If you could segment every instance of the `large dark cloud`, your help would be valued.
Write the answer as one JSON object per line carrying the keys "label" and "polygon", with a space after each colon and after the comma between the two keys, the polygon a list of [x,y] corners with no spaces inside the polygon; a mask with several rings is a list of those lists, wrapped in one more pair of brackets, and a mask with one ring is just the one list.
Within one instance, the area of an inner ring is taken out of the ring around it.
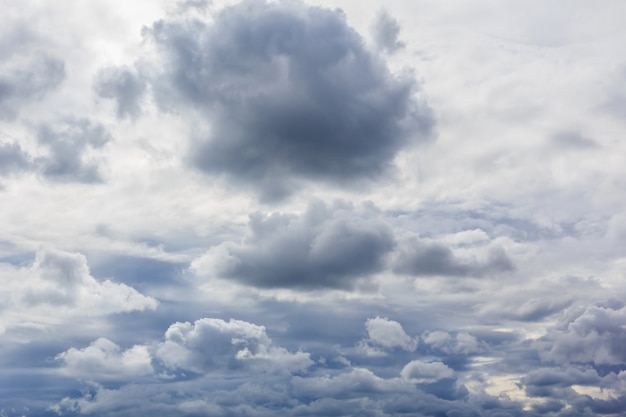
{"label": "large dark cloud", "polygon": [[154,24],[150,32],[165,61],[154,86],[157,101],[162,108],[175,110],[181,105],[194,108],[211,123],[210,132],[193,143],[191,157],[193,164],[207,173],[224,175],[230,179],[250,184],[266,199],[279,198],[294,188],[294,177],[325,180],[335,183],[349,183],[377,177],[388,169],[397,151],[411,140],[422,140],[429,135],[434,123],[429,107],[415,100],[416,86],[412,79],[394,77],[380,58],[367,49],[361,36],[348,26],[341,12],[303,5],[299,2],[271,2],[248,0],[216,13],[212,22],[183,18],[163,20]]}
{"label": "large dark cloud", "polygon": [[350,289],[358,281],[382,269],[385,255],[395,246],[391,229],[378,218],[374,209],[370,207],[356,209],[344,203],[336,203],[333,207],[320,202],[311,204],[302,216],[276,213],[267,215],[257,213],[251,216],[249,224],[250,234],[243,244],[227,243],[211,251],[195,263],[198,272],[202,274],[204,266],[216,267],[218,276],[239,281],[253,286],[269,288],[276,287],[303,289],[336,288]]}
{"label": "large dark cloud", "polygon": [[98,182],[102,180],[100,171],[96,162],[90,158],[90,151],[101,148],[112,139],[110,134],[102,124],[83,118],[69,118],[50,123],[45,123],[39,126],[37,133],[37,139],[39,144],[48,150],[48,155],[35,159],[43,176],[54,181],[67,182]]}

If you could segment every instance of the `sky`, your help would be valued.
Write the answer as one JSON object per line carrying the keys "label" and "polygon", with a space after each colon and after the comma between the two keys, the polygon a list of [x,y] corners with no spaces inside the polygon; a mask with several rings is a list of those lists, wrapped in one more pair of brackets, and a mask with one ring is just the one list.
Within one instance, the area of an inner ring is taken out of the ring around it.
{"label": "sky", "polygon": [[157,415],[206,417],[325,416],[539,417],[622,416],[626,413],[626,63],[624,56],[626,3],[621,0],[391,0],[384,2],[348,0],[139,0],[131,2],[119,0],[0,1],[0,417],[98,416],[121,417]]}

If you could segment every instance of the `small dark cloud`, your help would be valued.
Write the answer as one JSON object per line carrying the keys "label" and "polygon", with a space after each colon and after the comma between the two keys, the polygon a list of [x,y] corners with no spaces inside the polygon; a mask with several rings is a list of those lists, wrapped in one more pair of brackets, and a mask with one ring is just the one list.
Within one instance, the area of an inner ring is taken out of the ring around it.
{"label": "small dark cloud", "polygon": [[135,71],[129,68],[123,67],[121,68],[113,67],[103,69],[98,72],[94,80],[94,90],[100,97],[115,100],[117,105],[117,117],[122,118],[126,117],[135,118],[139,116],[141,112],[141,100],[145,94],[147,85],[146,80]]}
{"label": "small dark cloud", "polygon": [[259,213],[250,216],[250,236],[241,244],[225,244],[216,250],[217,259],[208,258],[208,264],[218,265],[217,272],[221,277],[240,281],[253,286],[269,288],[278,287],[300,289],[338,288],[345,289],[352,288],[357,282],[382,269],[384,265],[384,257],[394,246],[393,235],[388,226],[366,209],[358,210],[340,202],[331,207],[321,202],[311,204],[304,215],[277,214],[264,215]]}
{"label": "small dark cloud", "polygon": [[17,116],[19,108],[27,102],[40,99],[60,84],[65,79],[65,67],[62,61],[41,53],[36,53],[26,56],[12,52],[7,54],[0,50],[0,59],[3,63],[0,67],[0,120],[12,120]]}
{"label": "small dark cloud", "polygon": [[29,154],[22,150],[22,149],[18,143],[0,143],[0,176],[4,176],[28,170],[32,165],[32,159]]}
{"label": "small dark cloud", "polygon": [[377,47],[382,51],[389,53],[393,53],[405,46],[404,43],[398,40],[398,36],[400,32],[400,26],[396,20],[387,12],[385,10],[381,10],[377,15],[371,27],[372,36]]}
{"label": "small dark cloud", "polygon": [[162,109],[175,110],[181,106],[192,107],[210,122],[211,132],[192,142],[190,162],[205,173],[221,175],[240,184],[252,185],[262,198],[270,200],[283,197],[293,191],[299,179],[312,179],[345,185],[359,183],[379,177],[388,170],[396,153],[411,141],[421,141],[428,137],[435,122],[429,108],[415,100],[416,86],[413,80],[392,75],[381,58],[367,49],[361,36],[348,26],[342,13],[295,2],[244,1],[217,13],[211,23],[199,20],[168,19],[155,23],[149,31],[165,60],[161,67],[162,74],[154,82],[155,98]]}
{"label": "small dark cloud", "polygon": [[427,242],[417,239],[412,239],[401,248],[399,255],[394,266],[394,272],[416,276],[431,275],[456,276],[482,276],[494,273],[512,271],[514,266],[502,248],[495,248],[490,251],[486,260],[480,261],[473,259],[462,259],[456,256],[449,247],[437,242]]}
{"label": "small dark cloud", "polygon": [[102,124],[85,119],[75,119],[71,118],[52,123],[47,123],[40,125],[37,131],[37,139],[39,144],[48,150],[48,155],[40,157],[35,160],[43,176],[51,180],[62,182],[83,182],[88,183],[101,181],[101,175],[97,163],[89,158],[89,151],[101,148],[111,140],[111,136]]}

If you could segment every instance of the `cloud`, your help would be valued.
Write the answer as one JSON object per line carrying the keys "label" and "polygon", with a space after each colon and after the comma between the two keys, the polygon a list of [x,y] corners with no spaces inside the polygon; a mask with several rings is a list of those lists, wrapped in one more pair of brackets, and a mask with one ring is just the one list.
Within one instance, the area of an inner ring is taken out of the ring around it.
{"label": "cloud", "polygon": [[502,248],[492,248],[487,255],[486,259],[480,261],[473,259],[464,259],[457,257],[449,247],[441,243],[414,238],[407,241],[401,246],[393,270],[398,273],[417,276],[428,275],[459,276],[481,276],[489,274],[506,272],[514,269],[513,264]]}
{"label": "cloud", "polygon": [[0,293],[0,304],[5,306],[4,311],[0,311],[0,327],[4,321],[7,328],[25,325],[30,326],[34,323],[52,324],[60,322],[69,317],[93,317],[116,313],[149,310],[155,309],[158,303],[155,299],[141,294],[133,288],[126,285],[107,280],[101,282],[91,276],[85,256],[79,253],[71,253],[46,247],[37,252],[33,266],[16,269],[12,268],[1,270],[5,284]]}
{"label": "cloud", "polygon": [[151,355],[147,346],[136,345],[124,351],[115,343],[105,338],[99,338],[88,346],[82,349],[71,348],[57,355],[55,359],[63,363],[62,373],[68,376],[93,380],[113,379],[125,381],[152,374],[153,370],[151,362]]}
{"label": "cloud", "polygon": [[49,155],[36,158],[35,162],[37,163],[43,176],[54,181],[65,182],[82,182],[89,183],[102,181],[101,174],[95,159],[89,154],[94,150],[101,148],[112,139],[110,134],[102,124],[86,119],[69,118],[50,123],[45,123],[40,125],[37,130],[37,140],[40,145],[47,149]]}
{"label": "cloud", "polygon": [[0,143],[0,176],[5,176],[27,170],[32,166],[32,159],[27,152],[23,151],[19,143]]}
{"label": "cloud", "polygon": [[218,369],[227,369],[236,370],[246,366],[267,371],[282,372],[295,372],[304,371],[313,364],[308,354],[303,352],[290,353],[285,349],[274,345],[266,333],[265,327],[239,320],[226,321],[213,318],[202,318],[193,323],[185,322],[178,322],[171,325],[165,333],[165,340],[157,347],[156,356],[167,368],[186,370],[198,373],[202,373]]}
{"label": "cloud", "polygon": [[365,350],[366,354],[372,355],[383,354],[385,352],[380,352],[379,348],[390,349],[401,349],[407,351],[414,351],[418,345],[419,339],[415,339],[406,334],[401,324],[387,318],[376,317],[368,319],[365,324],[368,336],[368,338],[362,341],[359,347]]}
{"label": "cloud", "polygon": [[103,98],[115,100],[117,107],[117,118],[137,118],[141,112],[141,102],[146,92],[147,84],[146,80],[134,70],[126,67],[119,68],[115,67],[107,67],[98,72],[94,80],[94,89],[97,95]]}
{"label": "cloud", "polygon": [[542,337],[538,343],[539,352],[542,360],[560,364],[571,363],[590,363],[596,365],[616,365],[626,363],[626,352],[623,348],[626,343],[626,308],[621,302],[604,305],[595,305],[582,308],[571,308],[565,311],[559,319],[556,326],[550,330],[546,336]]}
{"label": "cloud", "polygon": [[220,245],[192,263],[192,270],[199,275],[207,274],[212,267],[211,273],[223,278],[236,280],[246,284],[263,288],[288,288],[304,290],[330,288],[345,289],[352,288],[356,283],[383,268],[385,255],[393,248],[394,240],[390,228],[378,218],[378,213],[370,207],[355,208],[340,201],[331,206],[319,202],[311,203],[303,215],[274,213],[267,215],[257,213],[249,217],[249,237],[241,244],[231,242]]}
{"label": "cloud", "polygon": [[423,343],[429,347],[433,351],[438,353],[470,355],[484,352],[487,350],[487,346],[484,342],[480,341],[473,336],[464,332],[460,332],[455,334],[451,334],[445,331],[437,330],[426,332],[422,337]]}
{"label": "cloud", "polygon": [[295,377],[291,380],[295,395],[310,398],[349,398],[360,397],[366,394],[373,394],[387,392],[404,392],[412,390],[398,379],[385,379],[378,376],[368,369],[360,368],[354,368],[348,372],[345,372],[333,377],[328,376],[307,378],[299,377]]}
{"label": "cloud", "polygon": [[436,382],[443,379],[454,377],[454,371],[441,362],[432,362],[428,363],[417,360],[413,360],[404,366],[401,372],[401,377],[403,381],[415,384],[428,384]]}
{"label": "cloud", "polygon": [[398,40],[398,36],[400,32],[400,27],[397,21],[385,10],[378,11],[378,13],[371,27],[372,35],[376,46],[381,50],[388,53],[393,53],[405,46],[404,43]]}
{"label": "cloud", "polygon": [[0,120],[12,120],[17,117],[19,109],[26,103],[40,99],[61,84],[65,77],[65,65],[62,61],[41,52],[31,51],[27,48],[20,51],[20,45],[14,45],[9,52],[6,47],[0,47],[0,59],[3,63],[0,69]]}
{"label": "cloud", "polygon": [[171,18],[156,22],[149,31],[164,60],[160,65],[161,73],[153,82],[157,101],[162,109],[192,108],[210,122],[210,132],[194,140],[191,150],[191,163],[205,173],[222,175],[240,184],[248,184],[265,199],[278,199],[292,192],[298,179],[313,179],[335,184],[346,184],[377,178],[388,170],[397,152],[410,142],[421,142],[430,135],[434,122],[430,109],[415,98],[417,87],[411,79],[397,77],[391,74],[382,60],[366,48],[360,35],[348,26],[342,13],[295,2],[244,1],[215,13],[212,22]]}

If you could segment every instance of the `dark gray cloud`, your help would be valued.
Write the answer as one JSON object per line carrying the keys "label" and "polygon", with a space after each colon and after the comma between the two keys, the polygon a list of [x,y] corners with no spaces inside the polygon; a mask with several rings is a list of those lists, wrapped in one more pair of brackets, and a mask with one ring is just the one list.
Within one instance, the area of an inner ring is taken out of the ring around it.
{"label": "dark gray cloud", "polygon": [[276,213],[268,215],[258,213],[251,216],[249,224],[250,236],[241,244],[227,243],[210,252],[196,263],[198,272],[202,274],[202,264],[217,265],[217,274],[223,278],[234,279],[253,286],[269,288],[276,287],[303,289],[338,288],[351,288],[360,280],[382,269],[384,265],[384,257],[394,246],[393,235],[388,226],[377,218],[378,213],[371,207],[355,209],[350,205],[339,202],[332,206],[319,202],[310,205],[302,216]]}
{"label": "dark gray cloud", "polygon": [[28,153],[22,150],[21,146],[17,143],[0,143],[0,176],[3,176],[28,170],[32,165],[32,159]]}
{"label": "dark gray cloud", "polygon": [[119,68],[113,67],[108,67],[99,71],[94,80],[94,90],[100,97],[115,100],[117,107],[117,117],[122,118],[126,117],[135,118],[139,116],[141,112],[141,101],[145,94],[147,85],[146,80],[135,71],[126,67]]}
{"label": "dark gray cloud", "polygon": [[90,159],[89,152],[102,147],[111,140],[111,136],[103,125],[85,118],[79,119],[69,118],[52,123],[46,123],[39,126],[37,132],[37,139],[39,144],[48,150],[48,155],[36,158],[36,162],[43,176],[54,181],[67,182],[98,182],[102,180],[98,165],[95,161]]}
{"label": "dark gray cloud", "polygon": [[481,276],[493,273],[504,272],[513,270],[513,264],[504,251],[499,248],[495,248],[490,251],[487,259],[483,261],[472,259],[462,259],[456,256],[450,248],[440,243],[423,241],[418,239],[412,239],[401,248],[394,267],[394,272],[411,275],[476,276]]}
{"label": "dark gray cloud", "polygon": [[192,163],[204,172],[223,175],[232,180],[251,185],[266,199],[279,198],[292,191],[296,177],[346,184],[375,178],[387,171],[397,151],[411,141],[420,141],[429,136],[434,121],[429,107],[415,100],[416,86],[412,79],[394,77],[380,58],[366,48],[361,36],[348,26],[342,13],[305,5],[299,2],[270,2],[249,0],[220,11],[211,23],[199,20],[172,19],[156,22],[149,31],[166,61],[161,65],[164,70],[153,85],[160,108],[175,110],[181,105],[193,107],[210,122],[210,133],[194,141],[191,152]]}
{"label": "dark gray cloud", "polygon": [[376,45],[379,49],[388,53],[393,53],[405,46],[404,43],[398,40],[398,36],[400,32],[400,26],[398,23],[388,12],[382,10],[377,14],[376,18],[371,27],[372,36]]}

